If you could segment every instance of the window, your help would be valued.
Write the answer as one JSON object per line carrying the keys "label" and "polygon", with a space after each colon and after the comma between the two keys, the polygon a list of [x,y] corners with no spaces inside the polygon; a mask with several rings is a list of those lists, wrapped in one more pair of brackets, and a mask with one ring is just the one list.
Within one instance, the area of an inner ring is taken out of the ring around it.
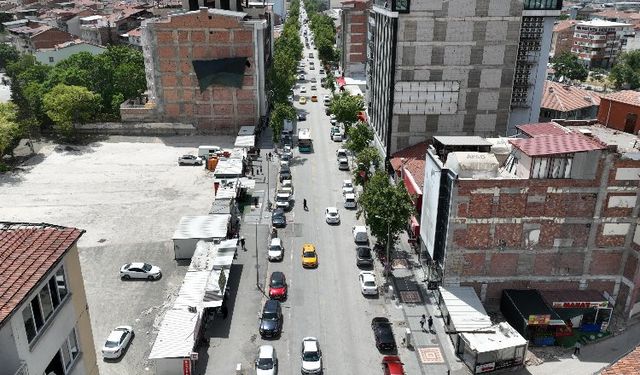
{"label": "window", "polygon": [[32,313],[31,306],[27,305],[24,309],[22,313],[26,332],[27,336],[28,342],[31,342],[36,335],[37,332],[36,329]]}
{"label": "window", "polygon": [[68,339],[71,355],[74,360],[78,355],[79,353],[79,350],[76,335],[75,329],[74,327],[69,335]]}
{"label": "window", "polygon": [[49,280],[48,285],[48,287],[51,295],[54,309],[58,307],[60,303],[60,298],[59,298],[56,284],[56,280],[54,276]]}
{"label": "window", "polygon": [[394,8],[393,10],[400,13],[409,13],[410,9],[410,0],[395,0],[393,6],[394,4]]}
{"label": "window", "polygon": [[45,321],[50,317],[54,310],[54,309],[50,294],[48,284],[43,288],[42,288],[39,294],[41,304],[43,313],[43,318]]}
{"label": "window", "polygon": [[68,293],[64,271],[65,270],[61,267],[56,274],[56,279],[57,287],[60,298],[60,300],[63,300],[64,298]]}
{"label": "window", "polygon": [[64,373],[68,374],[75,361],[79,354],[79,349],[77,343],[76,332],[74,327],[67,338],[63,343],[59,351],[64,365]]}
{"label": "window", "polygon": [[31,303],[31,307],[35,321],[36,327],[38,331],[42,328],[44,324],[44,320],[42,316],[42,312],[41,312],[39,300],[37,296],[32,299]]}
{"label": "window", "polygon": [[49,57],[49,62],[52,63],[54,62],[54,57],[49,56],[51,57]]}
{"label": "window", "polygon": [[570,178],[571,174],[572,156],[560,156],[562,157],[539,158],[534,158],[532,161],[531,178],[540,179],[559,179]]}

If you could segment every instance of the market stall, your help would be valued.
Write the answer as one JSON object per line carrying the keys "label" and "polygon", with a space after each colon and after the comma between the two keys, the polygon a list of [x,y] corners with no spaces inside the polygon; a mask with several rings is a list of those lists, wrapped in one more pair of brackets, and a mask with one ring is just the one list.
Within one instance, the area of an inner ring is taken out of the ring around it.
{"label": "market stall", "polygon": [[546,302],[542,297],[539,291],[534,289],[519,290],[511,289],[505,289],[502,293],[500,308],[502,313],[505,318],[524,338],[529,340],[534,345],[539,346],[556,345],[556,332],[558,328],[567,326],[564,321]]}
{"label": "market stall", "polygon": [[594,290],[543,290],[539,292],[545,300],[552,308],[567,324],[569,328],[576,328],[583,332],[603,332],[607,330],[613,309],[609,304],[608,300],[598,291]]}
{"label": "market stall", "polygon": [[465,332],[460,334],[459,345],[459,355],[474,374],[486,373],[507,368],[515,368],[523,366],[528,342],[515,329],[505,322],[502,322],[493,326],[483,329],[484,332],[480,333]]}

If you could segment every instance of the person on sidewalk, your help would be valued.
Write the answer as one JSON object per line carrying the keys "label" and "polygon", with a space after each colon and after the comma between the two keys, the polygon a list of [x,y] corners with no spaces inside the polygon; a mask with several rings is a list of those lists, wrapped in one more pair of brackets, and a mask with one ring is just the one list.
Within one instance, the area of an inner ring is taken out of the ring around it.
{"label": "person on sidewalk", "polygon": [[574,345],[574,355],[578,355],[580,354],[580,350],[582,346],[582,345],[580,341],[576,341]]}
{"label": "person on sidewalk", "polygon": [[424,313],[421,317],[420,322],[421,330],[424,331],[424,326],[426,322],[426,317]]}
{"label": "person on sidewalk", "polygon": [[433,320],[431,316],[429,316],[428,321],[428,326],[429,332],[432,332],[433,324]]}
{"label": "person on sidewalk", "polygon": [[303,199],[303,207],[305,211],[308,211],[307,200],[305,199],[307,198]]}
{"label": "person on sidewalk", "polygon": [[245,238],[243,237],[241,237],[240,242],[242,249],[246,252],[247,250],[245,246]]}

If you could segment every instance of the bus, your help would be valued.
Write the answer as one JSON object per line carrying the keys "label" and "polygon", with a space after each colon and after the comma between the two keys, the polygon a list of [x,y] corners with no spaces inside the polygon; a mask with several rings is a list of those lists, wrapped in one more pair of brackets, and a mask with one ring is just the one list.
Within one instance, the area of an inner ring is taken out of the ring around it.
{"label": "bus", "polygon": [[298,130],[298,144],[299,152],[303,153],[307,153],[311,152],[313,147],[312,142],[311,134],[310,133],[310,129],[306,128],[303,128]]}

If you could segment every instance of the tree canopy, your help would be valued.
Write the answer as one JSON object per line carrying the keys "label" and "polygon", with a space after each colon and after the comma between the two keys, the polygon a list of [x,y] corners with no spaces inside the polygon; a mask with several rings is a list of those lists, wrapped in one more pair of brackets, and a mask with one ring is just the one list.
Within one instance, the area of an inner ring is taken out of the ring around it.
{"label": "tree canopy", "polygon": [[565,77],[572,80],[584,81],[588,76],[589,70],[579,62],[577,55],[569,52],[565,52],[551,59],[552,66],[555,71],[555,75],[558,77]]}
{"label": "tree canopy", "polygon": [[2,167],[2,156],[8,153],[11,153],[22,135],[21,128],[16,120],[17,114],[17,107],[12,103],[0,103],[0,167]]}
{"label": "tree canopy", "polygon": [[343,123],[348,133],[349,131],[349,127],[358,120],[358,113],[364,109],[364,102],[362,96],[355,96],[351,95],[347,92],[343,92],[334,96],[331,102],[331,113],[335,115],[337,121]]}
{"label": "tree canopy", "polygon": [[274,107],[271,112],[270,117],[270,125],[272,129],[272,137],[274,142],[278,142],[280,139],[284,124],[284,120],[288,120],[293,121],[296,119],[296,112],[294,107],[290,103],[286,102],[284,103],[275,103]]}
{"label": "tree canopy", "polygon": [[640,50],[634,50],[632,51],[622,53],[618,58],[616,63],[613,67],[609,76],[609,78],[617,88],[621,88],[626,87],[634,90],[640,87]]}
{"label": "tree canopy", "polygon": [[379,151],[375,147],[369,146],[361,150],[356,154],[355,161],[357,166],[354,172],[354,180],[356,184],[360,185],[365,186],[371,175],[372,171],[378,169],[380,164],[381,159]]}
{"label": "tree canopy", "polygon": [[370,145],[371,142],[374,138],[374,134],[372,130],[367,123],[359,121],[356,125],[350,128],[349,127],[348,136],[345,147],[356,155]]}
{"label": "tree canopy", "polygon": [[74,135],[74,124],[79,123],[85,123],[93,119],[100,108],[101,97],[82,86],[70,86],[63,84],[58,84],[43,97],[43,107],[47,115],[52,119],[59,134],[66,138],[72,138]]}

